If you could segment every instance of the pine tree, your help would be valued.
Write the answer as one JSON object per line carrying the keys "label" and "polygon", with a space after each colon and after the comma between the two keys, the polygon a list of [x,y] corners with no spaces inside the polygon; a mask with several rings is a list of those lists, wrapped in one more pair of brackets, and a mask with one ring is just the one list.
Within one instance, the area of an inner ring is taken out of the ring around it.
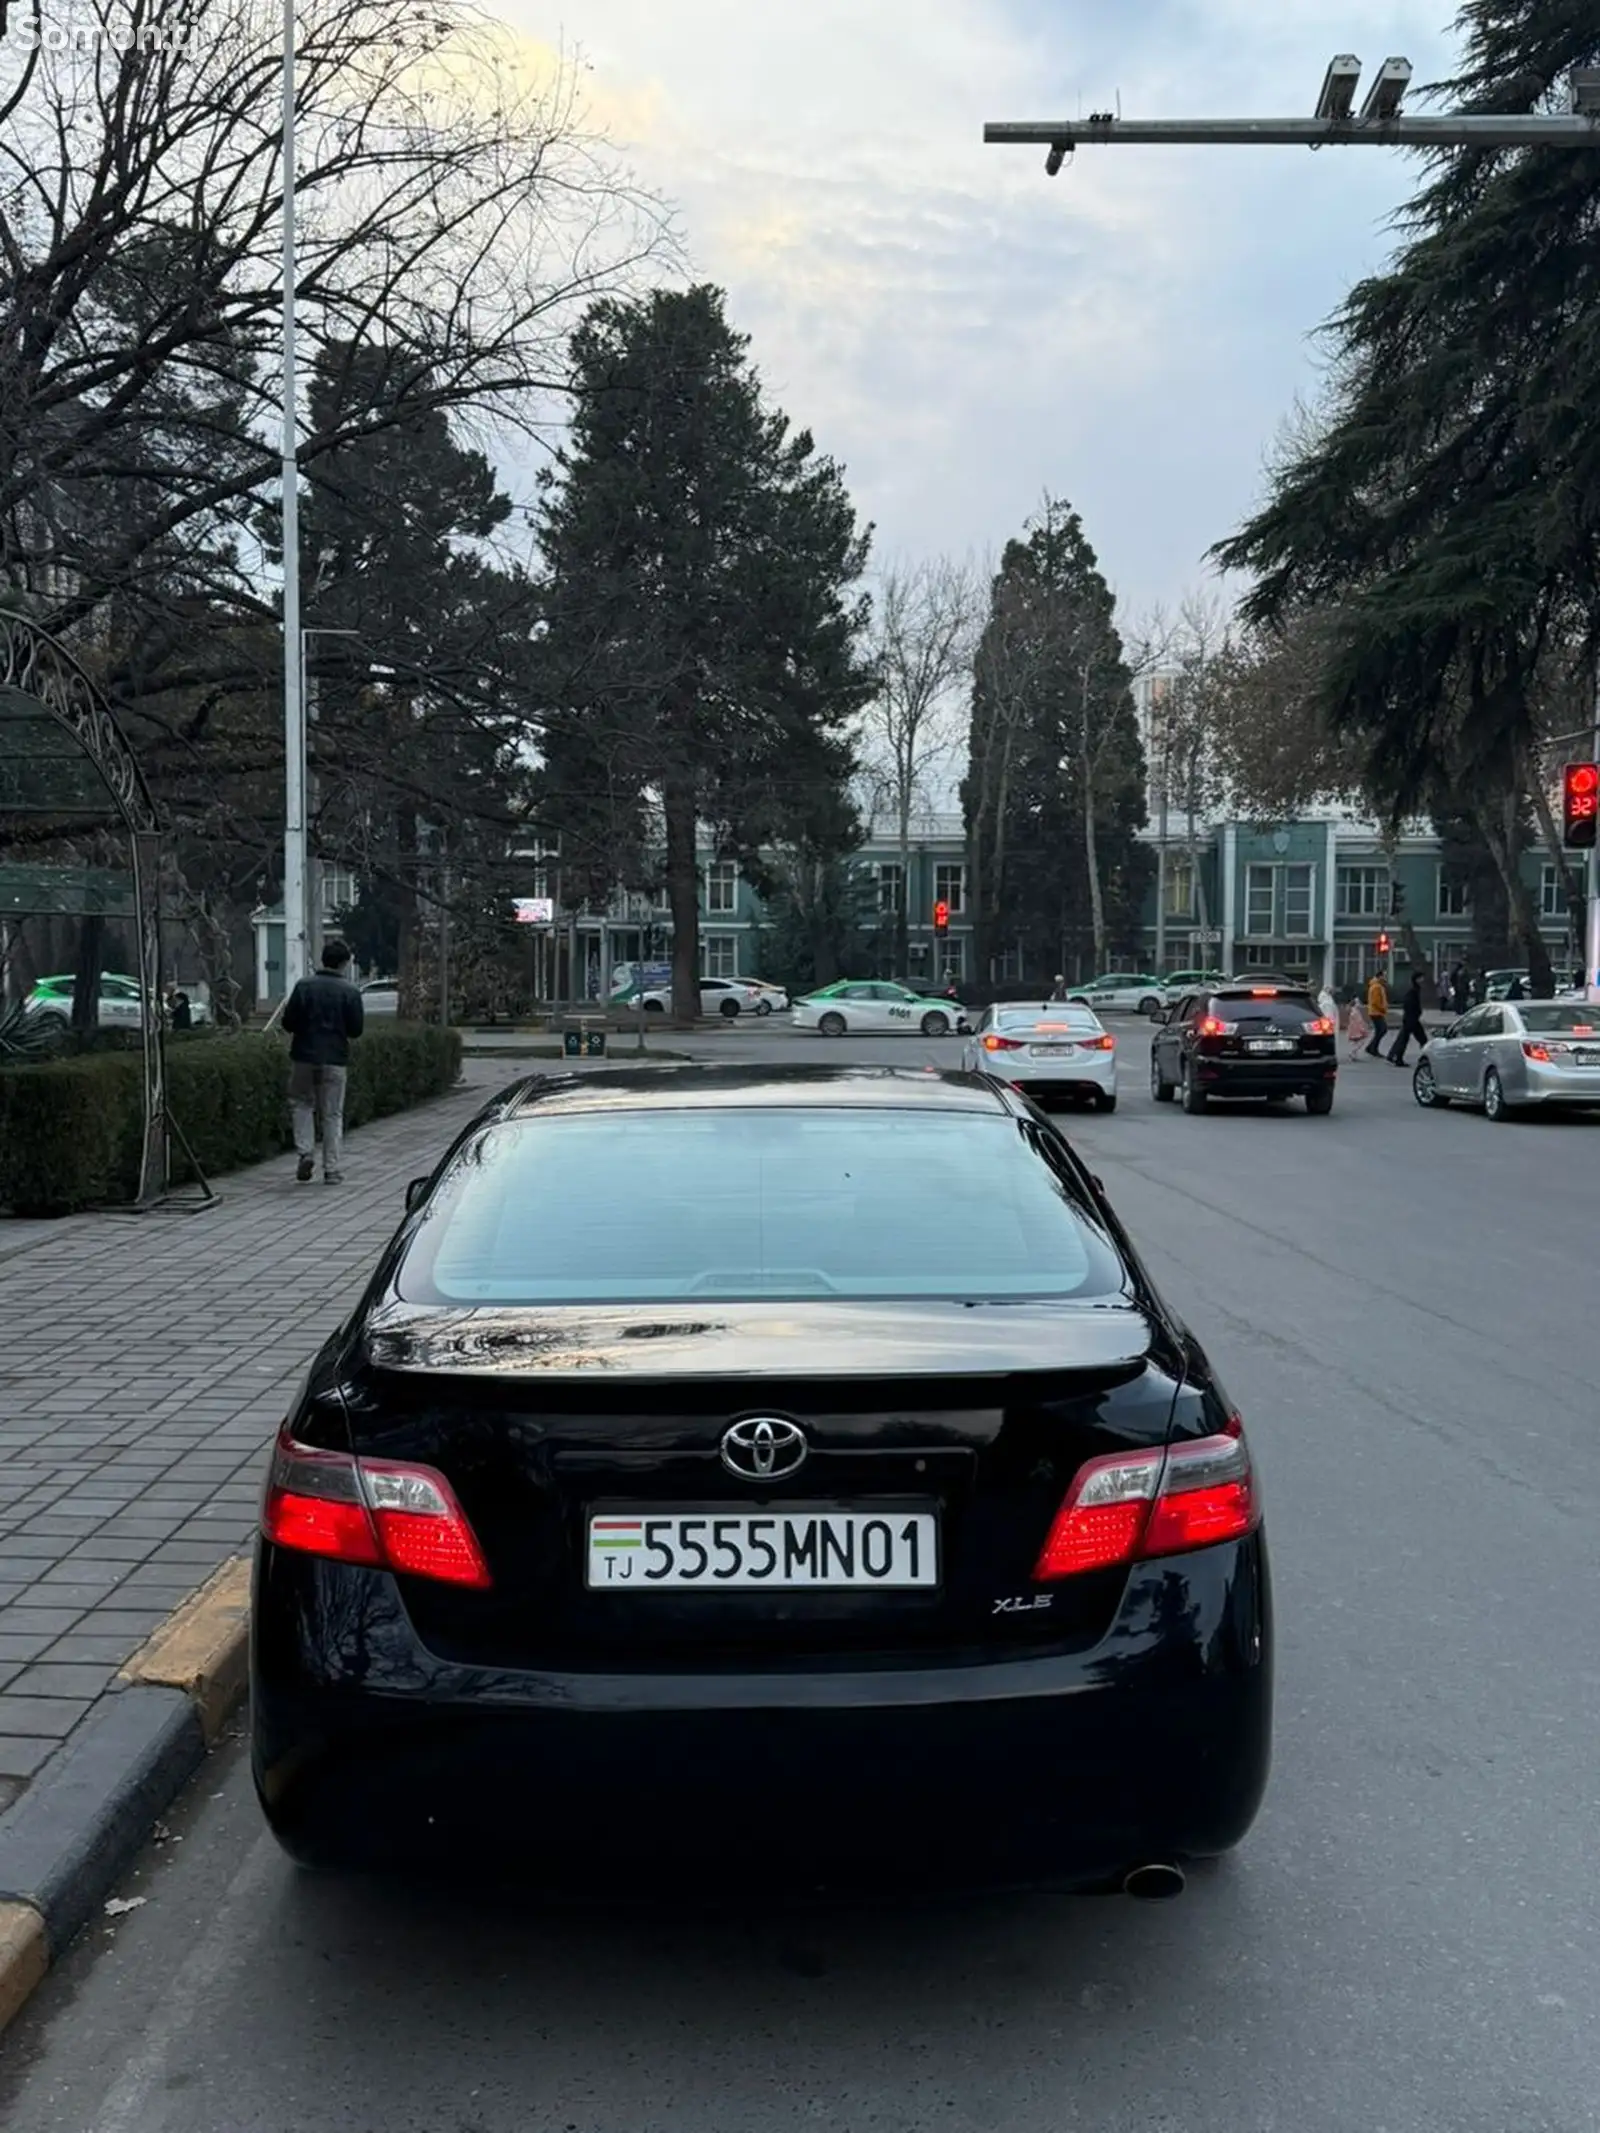
{"label": "pine tree", "polygon": [[727,850],[758,874],[763,845],[826,825],[853,763],[846,727],[871,690],[859,643],[868,611],[856,588],[868,549],[837,466],[766,403],[744,339],[727,323],[722,292],[706,286],[595,306],[573,340],[574,429],[543,510],[544,630],[540,643],[547,785],[598,886],[644,875],[652,816],[659,820],[672,919],[674,1011],[686,1017],[699,1009],[697,825],[712,823]]}

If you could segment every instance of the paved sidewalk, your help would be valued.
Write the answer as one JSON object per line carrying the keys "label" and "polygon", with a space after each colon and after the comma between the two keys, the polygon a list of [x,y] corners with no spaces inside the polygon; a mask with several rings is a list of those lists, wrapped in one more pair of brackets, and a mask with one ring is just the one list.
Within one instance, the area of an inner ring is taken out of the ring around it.
{"label": "paved sidewalk", "polygon": [[299,1378],[402,1215],[404,1183],[430,1167],[479,1102],[516,1073],[503,1062],[467,1060],[462,1085],[448,1096],[350,1135],[344,1186],[296,1185],[291,1157],[217,1180],[221,1204],[203,1213],[102,1214],[47,1224],[0,1221],[0,1811],[26,1788],[95,1708],[118,1669],[162,1619],[252,1534],[265,1450]]}

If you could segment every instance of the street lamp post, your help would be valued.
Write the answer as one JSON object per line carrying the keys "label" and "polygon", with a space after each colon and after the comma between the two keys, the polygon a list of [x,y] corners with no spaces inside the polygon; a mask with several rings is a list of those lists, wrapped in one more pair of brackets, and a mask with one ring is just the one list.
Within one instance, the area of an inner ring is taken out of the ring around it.
{"label": "street lamp post", "polygon": [[296,340],[295,106],[296,68],[295,0],[282,0],[282,453],[281,498],[283,569],[282,603],[285,761],[284,910],[284,995],[309,971],[306,794],[306,738],[302,640],[300,626],[300,572]]}

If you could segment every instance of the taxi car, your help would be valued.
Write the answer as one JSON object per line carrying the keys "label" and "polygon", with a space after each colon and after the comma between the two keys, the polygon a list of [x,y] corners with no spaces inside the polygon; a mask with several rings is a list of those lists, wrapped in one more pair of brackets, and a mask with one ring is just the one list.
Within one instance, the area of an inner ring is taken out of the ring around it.
{"label": "taxi car", "polygon": [[947,996],[924,995],[896,982],[879,980],[842,980],[796,1000],[792,1009],[792,1025],[835,1038],[850,1032],[881,1034],[903,1031],[934,1037],[970,1030],[970,1019],[961,1004]]}

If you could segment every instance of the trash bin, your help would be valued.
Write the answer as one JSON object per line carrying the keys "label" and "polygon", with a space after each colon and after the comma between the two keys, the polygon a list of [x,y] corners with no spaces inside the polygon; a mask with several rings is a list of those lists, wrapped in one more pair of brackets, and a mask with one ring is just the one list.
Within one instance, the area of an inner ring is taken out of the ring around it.
{"label": "trash bin", "polygon": [[563,1055],[568,1058],[587,1057],[605,1057],[607,1049],[607,1031],[604,1019],[582,1017],[563,1023]]}

